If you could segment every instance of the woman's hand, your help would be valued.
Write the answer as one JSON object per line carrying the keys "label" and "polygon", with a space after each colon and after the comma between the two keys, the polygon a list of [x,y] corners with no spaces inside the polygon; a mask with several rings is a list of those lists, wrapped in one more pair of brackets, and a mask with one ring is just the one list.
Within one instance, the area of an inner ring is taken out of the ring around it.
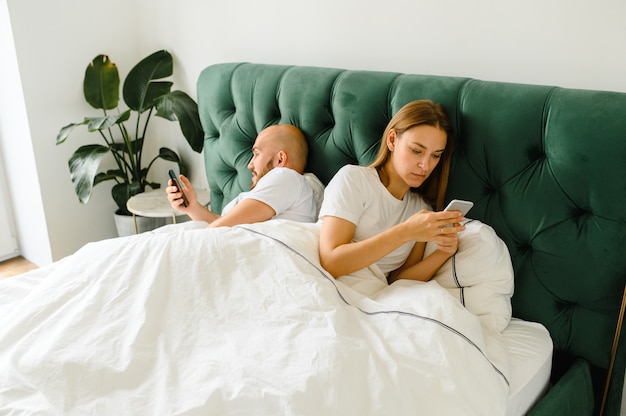
{"label": "woman's hand", "polygon": [[[443,263],[455,254],[459,244],[458,233],[466,228],[459,223],[464,220],[461,211],[445,211],[441,212],[421,211],[412,216],[404,223],[413,239],[417,241],[406,262],[399,268],[390,274],[388,278],[389,282],[401,279],[408,279],[424,281],[430,280]],[[424,258],[425,245],[427,241],[435,242],[438,249]]]}
{"label": "woman's hand", "polygon": [[459,243],[458,234],[451,234],[447,236],[440,237],[436,240],[437,248],[440,251],[446,254],[450,257],[456,253],[458,249]]}
{"label": "woman's hand", "polygon": [[462,231],[466,228],[460,224],[464,219],[460,211],[447,211],[435,212],[423,210],[413,215],[403,223],[410,239],[420,242],[424,242],[433,241],[442,247],[442,251],[449,251],[454,244],[454,240],[457,240],[456,246],[458,247],[458,242],[457,233]]}

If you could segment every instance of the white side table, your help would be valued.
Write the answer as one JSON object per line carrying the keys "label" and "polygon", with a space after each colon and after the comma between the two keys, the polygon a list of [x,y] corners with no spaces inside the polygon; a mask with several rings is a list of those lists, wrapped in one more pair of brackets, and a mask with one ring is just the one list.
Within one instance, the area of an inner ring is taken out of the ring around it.
{"label": "white side table", "polygon": [[[172,208],[168,200],[164,189],[157,189],[148,191],[132,196],[127,202],[127,208],[133,215],[135,229],[135,233],[138,233],[138,229],[136,215],[153,218],[172,218],[172,222],[176,224],[176,215],[184,215]],[[206,189],[202,190],[196,190],[198,201],[206,207],[210,202],[210,191]]]}

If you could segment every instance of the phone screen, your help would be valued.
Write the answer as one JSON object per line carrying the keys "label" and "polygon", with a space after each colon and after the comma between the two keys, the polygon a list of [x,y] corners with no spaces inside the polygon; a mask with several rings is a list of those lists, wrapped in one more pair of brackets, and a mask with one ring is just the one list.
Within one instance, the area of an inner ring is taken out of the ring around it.
{"label": "phone screen", "polygon": [[470,210],[473,206],[473,202],[469,201],[454,199],[453,199],[444,210],[444,211],[448,211],[453,210],[461,211],[463,216],[465,216]]}

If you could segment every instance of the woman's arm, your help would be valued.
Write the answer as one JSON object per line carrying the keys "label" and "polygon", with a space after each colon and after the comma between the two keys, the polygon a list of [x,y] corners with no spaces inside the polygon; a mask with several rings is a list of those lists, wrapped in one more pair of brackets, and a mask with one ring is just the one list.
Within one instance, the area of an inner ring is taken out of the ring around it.
{"label": "woman's arm", "polygon": [[373,264],[389,253],[410,240],[401,231],[401,226],[393,227],[377,235],[358,242],[352,242],[356,225],[344,219],[326,215],[323,219],[319,245],[321,265],[335,277],[343,276]]}
{"label": "woman's arm", "polygon": [[[329,216],[324,216],[320,236],[320,257],[321,265],[335,277],[346,275],[375,263],[383,257],[409,241],[435,241],[441,245],[449,245],[449,237],[455,235],[465,228],[458,224],[462,218],[459,212],[453,211],[438,212],[420,211],[404,222],[396,225],[374,236],[359,242],[352,242],[356,225],[346,220],[337,217]],[[417,255],[414,248],[412,253],[413,257],[410,263],[405,262],[405,267],[409,268],[416,261],[421,260],[422,248],[421,255]],[[456,223],[442,231],[444,225]],[[442,259],[439,267],[444,263]]]}
{"label": "woman's arm", "polygon": [[458,248],[458,238],[457,234],[451,234],[444,237],[438,237],[442,244],[438,243],[438,249],[425,258],[423,257],[426,245],[426,243],[416,243],[405,263],[401,267],[390,273],[388,280],[391,283],[399,279],[406,279],[424,281],[429,281],[444,263],[455,253]]}

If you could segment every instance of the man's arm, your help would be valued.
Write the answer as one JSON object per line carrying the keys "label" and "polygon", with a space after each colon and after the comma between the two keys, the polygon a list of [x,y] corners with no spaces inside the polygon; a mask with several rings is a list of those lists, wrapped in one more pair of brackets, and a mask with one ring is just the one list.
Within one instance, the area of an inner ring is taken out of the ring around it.
{"label": "man's arm", "polygon": [[232,226],[240,224],[248,224],[265,221],[270,219],[277,214],[276,213],[273,208],[263,202],[250,198],[245,198],[240,202],[231,210],[227,214],[216,219],[210,223],[209,227]]}
{"label": "man's arm", "polygon": [[[176,187],[171,178],[168,182],[168,186],[166,189],[167,196],[170,203],[173,208],[189,216],[192,220],[210,223],[221,217],[219,215],[214,213],[207,209],[206,207],[199,203],[195,190],[187,178],[183,175],[179,175],[179,181],[182,183],[183,187],[182,191]],[[183,203],[182,192],[184,192],[188,201],[188,205],[186,208]]]}
{"label": "man's arm", "polygon": [[189,205],[185,208],[183,204],[181,190],[177,189],[170,179],[166,190],[169,201],[174,208],[181,212],[186,214],[195,221],[203,221],[209,223],[211,227],[228,226],[265,221],[276,215],[274,209],[265,203],[251,198],[246,198],[241,201],[224,216],[214,213],[198,202],[195,190],[188,179],[183,175],[178,176],[183,184],[183,191],[189,200]]}

